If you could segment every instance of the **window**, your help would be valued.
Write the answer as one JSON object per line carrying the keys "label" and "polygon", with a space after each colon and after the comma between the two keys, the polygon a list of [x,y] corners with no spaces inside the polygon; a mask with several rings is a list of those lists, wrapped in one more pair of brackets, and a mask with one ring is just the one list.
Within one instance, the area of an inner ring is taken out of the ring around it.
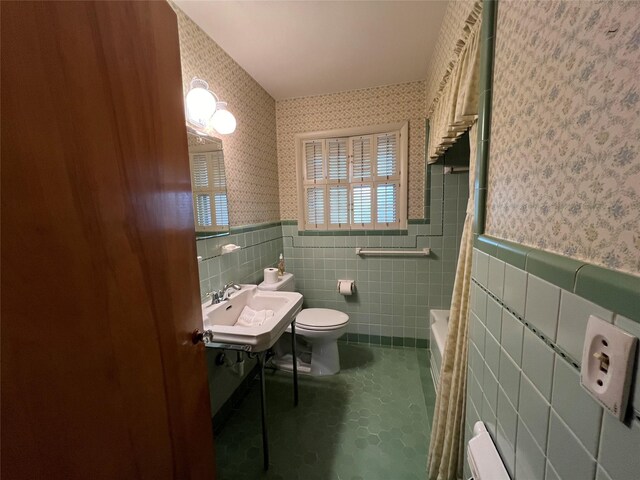
{"label": "window", "polygon": [[192,178],[194,213],[196,231],[202,232],[217,231],[227,231],[229,226],[226,186],[226,179],[224,165],[223,150],[213,151],[194,152],[189,154]]}
{"label": "window", "polygon": [[406,123],[373,127],[297,135],[299,207],[300,230],[345,230],[368,229],[393,229],[406,228],[407,190],[407,135],[408,127]]}

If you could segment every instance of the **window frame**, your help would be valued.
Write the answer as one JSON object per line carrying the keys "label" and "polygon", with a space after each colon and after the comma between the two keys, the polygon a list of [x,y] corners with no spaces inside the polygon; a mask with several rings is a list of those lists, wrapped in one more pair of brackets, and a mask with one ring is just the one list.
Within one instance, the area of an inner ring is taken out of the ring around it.
{"label": "window frame", "polygon": [[[297,195],[298,203],[298,231],[323,231],[394,230],[407,228],[408,196],[408,121],[360,127],[301,133],[294,135],[295,147]],[[400,184],[398,203],[398,221],[390,224],[376,222],[377,218],[377,208],[375,199],[378,190],[372,187],[372,223],[363,225],[346,224],[330,225],[330,218],[328,194],[330,186],[344,185],[348,187],[349,206],[351,205],[352,185],[363,183],[374,185],[396,182]],[[391,178],[377,176],[377,166],[374,159],[371,179],[362,181],[352,181],[352,166],[350,158],[352,153],[352,141],[354,137],[370,136],[372,140],[372,156],[374,156],[377,148],[377,135],[391,133],[398,132],[398,164],[399,174]],[[305,147],[306,143],[319,140],[323,142],[323,178],[315,183],[316,187],[324,188],[325,201],[324,216],[324,224],[320,225],[307,223],[306,205],[307,195],[307,189],[313,186],[306,181]],[[346,181],[330,181],[328,177],[328,142],[338,138],[346,138],[347,142],[348,166],[347,165],[348,176]]]}

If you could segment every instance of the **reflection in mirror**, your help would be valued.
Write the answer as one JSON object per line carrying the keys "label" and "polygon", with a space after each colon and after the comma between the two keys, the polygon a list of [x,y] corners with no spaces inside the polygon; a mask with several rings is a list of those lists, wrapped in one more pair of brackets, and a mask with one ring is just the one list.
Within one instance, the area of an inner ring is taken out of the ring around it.
{"label": "reflection in mirror", "polygon": [[228,202],[222,143],[220,139],[197,134],[188,130],[188,147],[192,181],[194,217],[197,240],[221,234],[228,234],[229,228]]}

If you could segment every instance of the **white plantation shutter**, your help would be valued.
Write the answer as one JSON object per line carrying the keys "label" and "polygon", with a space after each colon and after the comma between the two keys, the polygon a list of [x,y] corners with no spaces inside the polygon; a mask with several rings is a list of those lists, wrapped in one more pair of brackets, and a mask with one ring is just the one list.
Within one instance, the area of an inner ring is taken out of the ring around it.
{"label": "white plantation shutter", "polygon": [[225,172],[223,151],[211,152],[211,183],[214,189],[215,219],[215,225],[223,230],[229,226],[228,205],[228,200],[226,190],[226,176]]}
{"label": "white plantation shutter", "polygon": [[297,139],[299,206],[302,229],[325,230],[354,229],[391,229],[406,228],[408,137],[408,123],[389,126],[371,127],[372,134],[359,134],[367,130],[358,128],[344,131],[345,135],[321,138],[321,132]]}
{"label": "white plantation shutter", "polygon": [[352,228],[372,228],[373,224],[373,188],[372,184],[365,183],[361,184],[352,184],[351,189]]}
{"label": "white plantation shutter", "polygon": [[325,187],[307,187],[305,194],[306,218],[306,227],[309,229],[321,229],[326,228],[325,215]]}
{"label": "white plantation shutter", "polygon": [[348,138],[332,138],[327,140],[326,144],[327,152],[327,181],[329,185],[327,190],[328,212],[328,229],[343,229],[349,227],[349,196],[348,179],[349,175],[348,154]]}
{"label": "white plantation shutter", "polygon": [[211,159],[211,174],[212,184],[214,188],[226,188],[226,177],[224,165],[224,159],[222,151],[216,151],[210,153]]}
{"label": "white plantation shutter", "polygon": [[397,177],[399,173],[398,156],[398,136],[397,132],[388,133],[375,135],[376,147],[376,176],[388,179]]}
{"label": "white plantation shutter", "polygon": [[209,173],[207,155],[205,152],[191,155],[192,183],[193,189],[205,189],[209,187]]}
{"label": "white plantation shutter", "polygon": [[229,224],[228,211],[228,203],[226,189],[226,179],[224,167],[224,159],[222,151],[190,153],[190,158],[192,181],[194,216],[197,231],[219,231],[226,230]]}
{"label": "white plantation shutter", "polygon": [[195,207],[194,211],[195,213],[196,229],[206,229],[213,226],[213,214],[211,198],[211,194],[205,193],[207,194],[195,194],[194,198]]}
{"label": "white plantation shutter", "polygon": [[348,181],[348,163],[347,140],[346,138],[327,139],[328,161],[328,178],[329,182],[337,182],[339,183]]}
{"label": "white plantation shutter", "polygon": [[320,183],[324,180],[324,140],[318,140],[316,141],[311,141],[305,142],[304,147],[305,179],[308,182]]}
{"label": "white plantation shutter", "polygon": [[225,191],[225,193],[217,193],[214,198],[215,204],[215,211],[216,225],[220,227],[229,227],[228,204],[227,195]]}
{"label": "white plantation shutter", "polygon": [[372,136],[360,136],[350,138],[351,150],[351,181],[361,181],[371,179],[373,175],[372,160]]}
{"label": "white plantation shutter", "polygon": [[399,225],[399,183],[381,183],[376,185],[376,222],[377,226],[385,226],[389,227]]}
{"label": "white plantation shutter", "polygon": [[326,144],[325,140],[304,141],[303,151],[305,194],[305,229],[327,229],[326,215],[327,209],[326,200],[325,173],[326,169],[325,154],[325,148]]}
{"label": "white plantation shutter", "polygon": [[328,187],[329,195],[329,229],[339,229],[348,227],[349,223],[349,189],[347,185],[331,185]]}

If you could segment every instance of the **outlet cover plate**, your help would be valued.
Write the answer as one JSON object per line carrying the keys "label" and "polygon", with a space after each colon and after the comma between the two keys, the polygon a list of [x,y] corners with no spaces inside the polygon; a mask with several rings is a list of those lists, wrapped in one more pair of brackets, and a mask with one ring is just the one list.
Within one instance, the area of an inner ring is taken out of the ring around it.
{"label": "outlet cover plate", "polygon": [[636,348],[638,339],[619,328],[591,314],[588,322],[583,351],[581,371],[581,384],[595,399],[613,415],[620,420],[624,420],[628,401]]}

